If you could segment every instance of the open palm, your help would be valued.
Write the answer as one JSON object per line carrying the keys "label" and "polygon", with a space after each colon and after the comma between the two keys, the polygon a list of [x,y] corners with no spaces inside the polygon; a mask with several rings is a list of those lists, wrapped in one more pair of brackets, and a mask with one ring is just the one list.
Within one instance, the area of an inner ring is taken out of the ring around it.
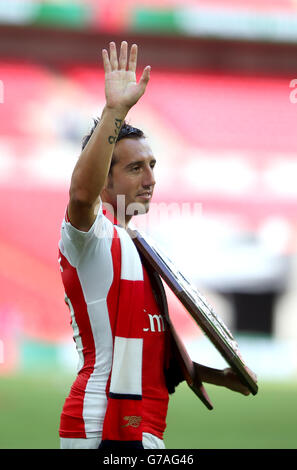
{"label": "open palm", "polygon": [[110,42],[110,52],[109,56],[106,49],[103,49],[102,54],[105,73],[105,84],[106,106],[113,108],[122,108],[128,111],[140,98],[144,94],[150,75],[150,66],[145,67],[139,82],[136,81],[137,51],[137,45],[133,43],[128,60],[128,44],[125,40],[121,44],[119,59],[117,53],[115,42]]}

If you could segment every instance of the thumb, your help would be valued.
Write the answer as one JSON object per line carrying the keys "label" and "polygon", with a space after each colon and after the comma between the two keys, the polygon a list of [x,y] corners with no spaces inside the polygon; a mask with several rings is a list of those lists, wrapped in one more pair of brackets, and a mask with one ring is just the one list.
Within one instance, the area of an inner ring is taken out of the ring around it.
{"label": "thumb", "polygon": [[146,66],[139,81],[139,87],[141,88],[142,92],[143,94],[149,81],[150,77],[151,66]]}

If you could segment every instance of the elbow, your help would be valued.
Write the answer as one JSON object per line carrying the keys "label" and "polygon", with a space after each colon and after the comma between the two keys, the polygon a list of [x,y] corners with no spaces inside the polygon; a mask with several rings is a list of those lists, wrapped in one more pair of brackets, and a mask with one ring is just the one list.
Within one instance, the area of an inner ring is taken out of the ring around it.
{"label": "elbow", "polygon": [[71,187],[69,193],[70,201],[73,206],[75,206],[85,208],[91,208],[97,198],[94,198],[87,189],[79,188]]}

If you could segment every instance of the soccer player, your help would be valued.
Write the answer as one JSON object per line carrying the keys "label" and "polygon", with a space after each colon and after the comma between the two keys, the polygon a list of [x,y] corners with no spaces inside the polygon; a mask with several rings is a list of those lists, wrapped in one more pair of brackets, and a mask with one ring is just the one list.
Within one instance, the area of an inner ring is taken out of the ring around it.
{"label": "soccer player", "polygon": [[[148,212],[155,185],[154,168],[157,161],[142,131],[128,125],[125,121],[128,112],[139,100],[145,91],[150,77],[150,66],[145,67],[138,84],[136,80],[137,45],[133,44],[129,52],[127,42],[122,41],[118,56],[115,43],[111,42],[108,51],[104,49],[102,53],[105,75],[106,104],[100,118],[83,142],[83,149],[72,174],[69,202],[61,231],[59,259],[66,300],[71,312],[71,322],[79,358],[78,373],[63,407],[60,424],[61,448],[133,448],[162,449],[169,395],[183,379],[182,373],[174,358],[172,346],[172,339],[166,326],[166,319],[152,274],[141,259],[126,229],[132,216],[136,212]],[[249,394],[248,389],[241,384],[236,375],[231,369],[217,370],[198,365],[202,381],[224,386],[244,394]]]}

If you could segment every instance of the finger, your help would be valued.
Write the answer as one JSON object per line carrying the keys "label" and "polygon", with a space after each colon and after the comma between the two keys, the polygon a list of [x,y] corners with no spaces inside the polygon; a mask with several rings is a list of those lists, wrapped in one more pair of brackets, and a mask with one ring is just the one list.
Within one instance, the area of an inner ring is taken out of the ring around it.
{"label": "finger", "polygon": [[107,50],[105,49],[103,49],[102,52],[103,65],[105,73],[108,73],[112,71],[109,59]]}
{"label": "finger", "polygon": [[148,83],[150,78],[150,74],[151,68],[150,66],[146,66],[144,70],[140,79],[139,82],[140,87],[143,89],[143,93],[144,92]]}
{"label": "finger", "polygon": [[126,41],[122,41],[121,46],[119,60],[119,68],[122,70],[126,70],[127,64],[127,57],[128,45]]}
{"label": "finger", "polygon": [[131,47],[129,59],[129,71],[136,72],[137,62],[137,58],[138,48],[136,44],[133,44]]}
{"label": "finger", "polygon": [[110,59],[111,69],[114,70],[118,70],[118,62],[117,55],[116,44],[113,42],[111,42],[110,45]]}
{"label": "finger", "polygon": [[250,391],[245,385],[240,384],[238,388],[238,391],[242,394],[247,396],[250,395],[251,392]]}

